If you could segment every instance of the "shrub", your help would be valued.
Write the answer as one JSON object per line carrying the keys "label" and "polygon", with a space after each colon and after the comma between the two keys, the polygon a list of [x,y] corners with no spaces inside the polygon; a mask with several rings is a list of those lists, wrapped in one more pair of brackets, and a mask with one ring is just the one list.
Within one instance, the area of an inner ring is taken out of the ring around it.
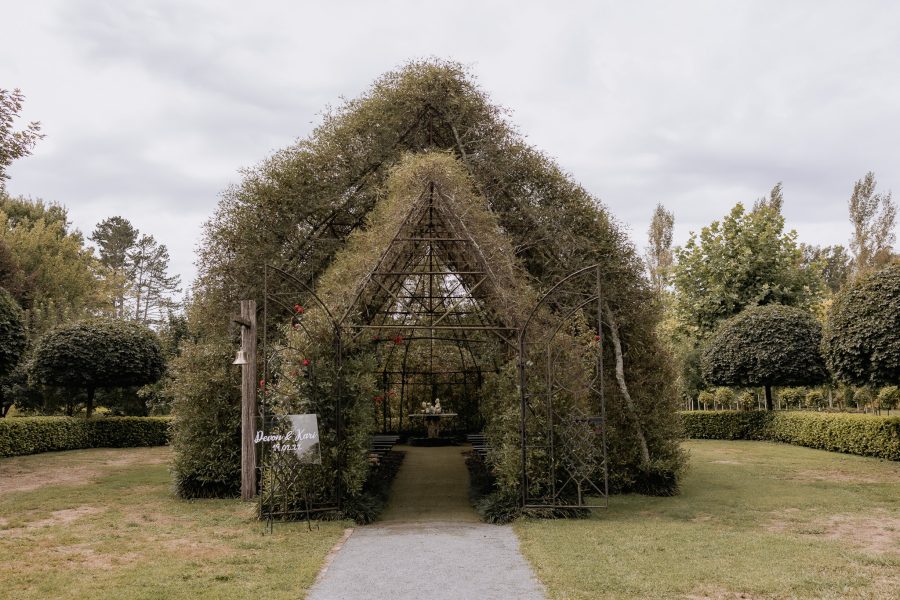
{"label": "shrub", "polygon": [[825,365],[820,350],[822,338],[821,327],[811,313],[797,308],[775,305],[751,307],[723,323],[714,336],[704,348],[701,360],[703,375],[707,382],[714,385],[752,387],[761,386],[765,388],[767,409],[772,410],[771,386],[812,385],[824,382],[826,375]]}
{"label": "shrub", "polygon": [[779,390],[779,394],[783,408],[794,408],[798,409],[802,408],[806,398],[806,389],[799,387],[790,387]]}
{"label": "shrub", "polygon": [[27,455],[45,452],[104,447],[117,448],[166,445],[169,440],[169,432],[172,419],[168,417],[118,417],[93,419],[89,420],[69,417],[25,417],[0,420],[0,457]]}
{"label": "shrub", "polygon": [[723,411],[719,412],[691,412],[680,413],[686,437],[695,439],[760,440],[776,441],[825,450],[900,461],[900,418],[857,414],[831,413],[781,412],[776,413]]}
{"label": "shrub", "polygon": [[689,411],[680,413],[685,437],[696,439],[751,440],[766,439],[761,435],[770,419],[770,413],[755,411]]}
{"label": "shrub", "polygon": [[240,492],[240,432],[241,426],[240,371],[231,365],[233,342],[227,339],[219,339],[201,344],[190,342],[185,343],[181,355],[172,361],[173,376],[168,392],[174,399],[175,420],[173,437],[175,486],[178,495],[184,498],[235,496]]}
{"label": "shrub", "polygon": [[32,374],[37,381],[43,384],[70,389],[82,389],[87,391],[87,402],[86,413],[90,418],[93,408],[94,393],[98,389],[137,386],[158,381],[166,368],[158,338],[151,330],[137,323],[119,320],[97,319],[61,325],[42,336],[35,349],[32,364]]}
{"label": "shrub", "polygon": [[895,264],[856,282],[836,298],[829,313],[828,324],[824,338],[824,346],[830,369],[840,381],[859,386],[883,386],[900,384],[900,264]]}
{"label": "shrub", "polygon": [[826,402],[825,394],[819,389],[813,388],[808,391],[804,400],[806,408],[819,408],[824,406]]}
{"label": "shrub", "polygon": [[896,409],[900,404],[900,387],[896,386],[886,386],[879,391],[877,398],[879,408],[885,410]]}

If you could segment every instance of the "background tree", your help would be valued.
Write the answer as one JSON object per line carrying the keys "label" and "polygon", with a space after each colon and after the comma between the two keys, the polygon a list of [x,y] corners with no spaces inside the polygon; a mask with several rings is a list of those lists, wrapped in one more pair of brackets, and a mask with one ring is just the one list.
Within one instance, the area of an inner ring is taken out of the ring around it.
{"label": "background tree", "polygon": [[0,193],[5,189],[5,182],[9,177],[6,170],[14,160],[21,158],[30,154],[33,147],[43,136],[40,132],[40,122],[30,122],[23,130],[14,131],[14,124],[21,111],[24,96],[19,89],[10,90],[0,89]]}
{"label": "background tree", "polygon": [[657,204],[648,231],[648,245],[645,253],[645,257],[651,281],[658,294],[661,294],[669,282],[673,261],[672,243],[673,239],[674,214],[666,209],[662,204]]}
{"label": "background tree", "polygon": [[750,308],[723,323],[704,347],[701,361],[703,374],[708,383],[721,386],[764,387],[767,410],[773,410],[772,386],[788,385],[792,386],[815,385],[826,381],[827,373],[821,351],[822,329],[812,314],[800,309],[777,305],[769,305]]}
{"label": "background tree", "polygon": [[[4,288],[0,287],[0,386],[4,378],[10,374],[18,364],[26,344],[25,328],[23,321],[23,312],[15,300]],[[5,417],[12,403],[7,398],[0,387],[0,417]]]}
{"label": "background tree", "polygon": [[61,320],[63,314],[81,315],[97,307],[103,296],[97,285],[96,264],[92,250],[84,246],[84,238],[78,230],[70,230],[65,209],[58,205],[47,205],[42,202],[0,195],[0,237],[28,285],[24,308],[29,310],[52,307]]}
{"label": "background tree", "polygon": [[775,186],[769,199],[758,201],[754,209],[748,213],[740,203],[720,222],[716,221],[701,230],[700,235],[692,234],[683,248],[678,249],[674,280],[676,288],[675,309],[681,332],[698,341],[711,334],[722,320],[732,317],[748,307],[769,304],[808,307],[818,299],[822,287],[820,271],[813,265],[804,265],[803,254],[797,244],[795,231],[784,232],[784,219],[780,212],[782,200],[780,186]]}
{"label": "background tree", "polygon": [[839,380],[857,386],[884,386],[900,384],[900,264],[896,263],[854,282],[836,298],[829,313],[825,337],[825,350],[830,369]]}
{"label": "background tree", "polygon": [[892,245],[895,240],[894,228],[896,221],[897,205],[892,201],[891,192],[875,193],[877,184],[874,173],[870,171],[861,179],[856,182],[849,203],[849,215],[853,230],[850,245],[854,258],[854,270],[857,275],[890,263]]}
{"label": "background tree", "polygon": [[169,314],[177,305],[174,296],[180,292],[180,276],[168,274],[170,257],[166,246],[158,243],[152,235],[141,234],[126,218],[115,216],[100,222],[96,227],[90,239],[97,244],[99,260],[104,270],[104,277],[110,292],[112,304],[111,315],[117,318],[129,318],[148,325],[163,323]]}
{"label": "background tree", "polygon": [[158,243],[152,235],[141,235],[128,253],[131,279],[130,283],[133,302],[133,319],[146,324],[158,323],[165,319],[175,306],[174,295],[180,292],[180,277],[176,275],[168,276],[169,254],[166,246]]}
{"label": "background tree", "polygon": [[848,281],[853,269],[853,260],[844,246],[840,245],[827,246],[823,247],[813,245],[801,244],[803,255],[804,268],[810,269],[821,268],[822,280],[830,294],[836,294]]}
{"label": "background tree", "polygon": [[115,318],[126,318],[126,300],[132,268],[130,253],[133,249],[137,240],[138,232],[127,219],[120,216],[114,216],[102,221],[96,226],[89,239],[97,245],[100,263],[105,269],[104,275],[110,292],[112,304],[111,316]]}
{"label": "background tree", "polygon": [[65,388],[71,391],[79,389],[86,392],[86,413],[89,418],[93,411],[95,390],[145,385],[159,380],[165,370],[165,363],[158,338],[150,329],[136,323],[117,320],[89,320],[59,326],[42,337],[35,348],[31,370],[32,377],[41,384]]}
{"label": "background tree", "polygon": [[15,256],[3,239],[0,239],[0,281],[5,289],[13,296],[20,306],[26,306],[30,304],[32,289],[32,283],[18,263]]}

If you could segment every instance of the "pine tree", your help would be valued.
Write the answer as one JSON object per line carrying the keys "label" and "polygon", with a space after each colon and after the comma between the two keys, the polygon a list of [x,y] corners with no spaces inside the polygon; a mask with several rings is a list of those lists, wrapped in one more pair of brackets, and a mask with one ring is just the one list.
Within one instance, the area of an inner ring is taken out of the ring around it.
{"label": "pine tree", "polygon": [[100,263],[106,269],[105,278],[112,297],[112,307],[111,316],[115,318],[124,318],[126,314],[126,308],[125,303],[128,290],[130,265],[129,260],[129,252],[137,241],[138,232],[127,219],[120,216],[115,216],[104,220],[97,225],[89,239],[97,244]]}
{"label": "pine tree", "polygon": [[134,319],[145,324],[156,323],[164,320],[174,307],[175,303],[172,297],[180,291],[180,275],[167,275],[170,257],[166,246],[158,243],[152,235],[141,235],[128,253],[131,292],[133,300],[133,315]]}

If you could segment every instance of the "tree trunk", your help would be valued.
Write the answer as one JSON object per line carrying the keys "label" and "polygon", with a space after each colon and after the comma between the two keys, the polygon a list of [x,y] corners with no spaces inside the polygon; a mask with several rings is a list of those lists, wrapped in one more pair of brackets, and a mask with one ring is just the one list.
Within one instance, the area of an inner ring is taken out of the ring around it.
{"label": "tree trunk", "polygon": [[772,411],[774,408],[772,394],[771,385],[765,385],[765,402],[767,411]]}
{"label": "tree trunk", "polygon": [[616,363],[615,368],[616,379],[621,393],[625,402],[626,408],[634,424],[636,435],[638,439],[640,448],[643,466],[649,466],[650,460],[649,450],[637,412],[627,387],[624,374],[624,362],[620,339],[617,324],[613,313],[608,304],[604,303],[604,307],[607,318],[614,350]]}
{"label": "tree trunk", "polygon": [[93,413],[94,405],[94,397],[95,391],[93,387],[89,387],[87,390],[86,413],[86,418],[91,418]]}

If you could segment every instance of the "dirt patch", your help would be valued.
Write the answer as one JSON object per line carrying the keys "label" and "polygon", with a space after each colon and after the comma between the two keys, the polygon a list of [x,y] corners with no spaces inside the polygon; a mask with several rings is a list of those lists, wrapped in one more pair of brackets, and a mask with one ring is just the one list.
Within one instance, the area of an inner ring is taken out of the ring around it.
{"label": "dirt patch", "polygon": [[58,557],[80,568],[93,569],[108,569],[113,567],[131,564],[142,558],[137,553],[129,553],[112,555],[98,552],[87,543],[70,545],[53,547],[50,551],[51,555]]}
{"label": "dirt patch", "polygon": [[161,544],[163,548],[180,556],[188,557],[192,560],[200,561],[218,559],[233,554],[233,549],[224,545],[184,538],[180,538],[165,541]]}
{"label": "dirt patch", "polygon": [[864,551],[877,554],[900,553],[900,518],[881,512],[872,515],[840,514],[805,522],[779,520],[775,520],[766,525],[767,530],[780,533],[785,532],[816,536],[826,539],[845,542]]}
{"label": "dirt patch", "polygon": [[47,518],[29,522],[22,526],[9,528],[0,530],[0,538],[5,537],[15,538],[22,537],[38,529],[68,524],[85,517],[102,513],[106,511],[107,508],[85,505],[79,507],[55,511]]}
{"label": "dirt patch", "polygon": [[149,448],[137,449],[93,449],[0,459],[0,494],[32,491],[49,485],[85,485],[108,473],[112,470],[137,465],[156,465],[166,463],[170,457],[169,449]]}
{"label": "dirt patch", "polygon": [[147,456],[140,454],[130,454],[112,459],[103,461],[104,466],[118,467],[131,466],[136,464],[147,465],[156,465],[165,463],[169,460],[169,456]]}
{"label": "dirt patch", "polygon": [[54,511],[49,518],[28,523],[25,527],[31,529],[68,524],[78,519],[104,512],[105,508],[98,507],[87,505],[79,507]]}
{"label": "dirt patch", "polygon": [[0,470],[0,494],[15,492],[22,492],[31,491],[49,485],[82,485],[94,480],[100,475],[101,471],[89,468],[64,467],[55,469],[51,468],[44,472],[34,472],[12,468]]}
{"label": "dirt patch", "polygon": [[756,600],[763,597],[748,593],[730,591],[724,588],[713,586],[702,586],[682,597],[686,600]]}
{"label": "dirt patch", "polygon": [[821,481],[828,482],[851,483],[871,484],[884,483],[890,483],[896,480],[884,477],[880,477],[841,470],[833,470],[808,470],[798,471],[790,475],[787,479],[811,482]]}

